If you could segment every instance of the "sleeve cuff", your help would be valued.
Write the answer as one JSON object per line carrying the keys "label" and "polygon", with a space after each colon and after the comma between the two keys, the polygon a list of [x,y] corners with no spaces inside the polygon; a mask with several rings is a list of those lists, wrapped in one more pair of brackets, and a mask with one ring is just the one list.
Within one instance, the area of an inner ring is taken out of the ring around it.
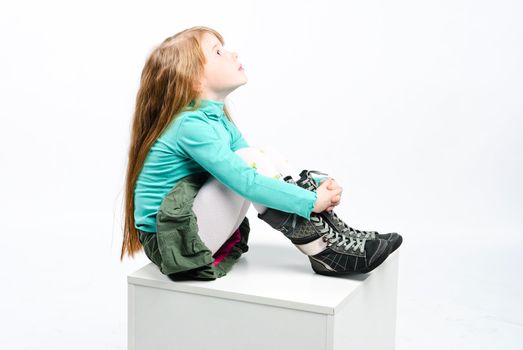
{"label": "sleeve cuff", "polygon": [[310,220],[311,216],[317,200],[317,193],[314,191],[309,191],[313,194],[312,199],[309,203],[308,207],[307,208],[307,214],[308,215],[304,216],[307,220]]}

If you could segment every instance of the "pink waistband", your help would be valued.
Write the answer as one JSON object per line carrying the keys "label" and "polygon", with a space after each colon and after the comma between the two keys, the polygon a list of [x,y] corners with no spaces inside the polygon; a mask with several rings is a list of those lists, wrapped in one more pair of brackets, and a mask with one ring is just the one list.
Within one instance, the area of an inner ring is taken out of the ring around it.
{"label": "pink waistband", "polygon": [[215,266],[219,264],[231,251],[232,249],[241,239],[240,229],[238,228],[228,240],[218,249],[213,256],[214,260],[213,265]]}

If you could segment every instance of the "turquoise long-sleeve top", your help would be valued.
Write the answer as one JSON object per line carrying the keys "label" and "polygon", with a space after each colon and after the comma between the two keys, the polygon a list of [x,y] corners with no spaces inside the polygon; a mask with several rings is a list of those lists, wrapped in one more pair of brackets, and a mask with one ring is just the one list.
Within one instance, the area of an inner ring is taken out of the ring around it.
{"label": "turquoise long-sleeve top", "polygon": [[134,216],[136,229],[147,232],[156,232],[156,215],[163,199],[181,178],[193,173],[207,172],[233,191],[252,202],[283,211],[297,214],[309,220],[317,198],[317,193],[287,182],[260,174],[243,160],[235,151],[241,148],[249,146],[236,126],[230,122],[224,112],[224,102],[210,99],[201,99],[201,106],[195,111],[181,111],[168,127],[153,144],[147,156],[143,167],[138,177],[134,193]]}

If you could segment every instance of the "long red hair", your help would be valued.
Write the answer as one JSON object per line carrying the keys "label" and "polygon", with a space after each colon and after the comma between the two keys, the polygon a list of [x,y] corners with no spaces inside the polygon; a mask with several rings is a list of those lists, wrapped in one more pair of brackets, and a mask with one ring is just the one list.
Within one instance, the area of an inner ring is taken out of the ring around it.
{"label": "long red hair", "polygon": [[[134,191],[137,179],[141,171],[150,148],[167,127],[182,110],[189,110],[188,104],[194,100],[195,104],[190,110],[196,110],[200,107],[199,93],[197,87],[204,70],[205,56],[201,47],[201,38],[205,32],[215,35],[221,43],[225,44],[222,36],[216,31],[210,28],[202,26],[196,26],[184,30],[166,39],[153,49],[146,61],[142,71],[140,84],[137,94],[131,132],[125,187],[123,240],[120,258],[121,261],[126,254],[133,257],[135,253],[142,249],[138,231],[135,227],[134,212]],[[228,109],[224,105],[224,111],[228,119],[233,122]]]}

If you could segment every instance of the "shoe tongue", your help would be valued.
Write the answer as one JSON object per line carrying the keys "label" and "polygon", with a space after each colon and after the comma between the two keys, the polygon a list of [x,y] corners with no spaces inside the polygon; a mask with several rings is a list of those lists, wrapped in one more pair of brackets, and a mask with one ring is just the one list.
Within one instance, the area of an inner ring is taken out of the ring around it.
{"label": "shoe tongue", "polygon": [[314,180],[312,176],[313,175],[309,176],[308,170],[305,169],[299,174],[300,178],[299,182],[307,182],[311,181],[314,182]]}

